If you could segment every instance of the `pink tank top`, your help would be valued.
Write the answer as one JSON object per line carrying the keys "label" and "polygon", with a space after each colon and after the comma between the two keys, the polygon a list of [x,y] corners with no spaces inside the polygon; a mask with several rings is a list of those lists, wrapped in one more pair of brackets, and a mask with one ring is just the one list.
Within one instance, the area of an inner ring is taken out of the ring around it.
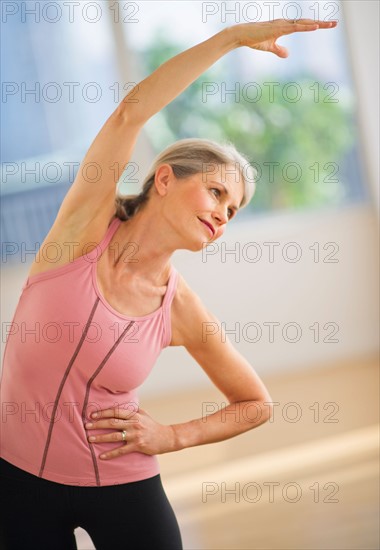
{"label": "pink tank top", "polygon": [[178,272],[172,265],[166,293],[160,308],[149,314],[139,317],[126,316],[113,309],[102,296],[97,286],[96,271],[97,261],[122,221],[114,217],[100,244],[89,253],[65,265],[28,277],[23,286],[6,342],[1,383],[2,418],[1,437],[1,456],[13,465],[42,478],[69,485],[102,486],[132,482],[155,476],[160,472],[157,456],[134,452],[108,460],[98,459],[101,453],[115,448],[123,443],[90,443],[86,437],[115,430],[86,430],[85,425],[94,411],[112,407],[123,408],[131,412],[138,410],[139,402],[136,390],[148,376],[162,349],[170,345],[171,335],[170,309],[177,285]]}

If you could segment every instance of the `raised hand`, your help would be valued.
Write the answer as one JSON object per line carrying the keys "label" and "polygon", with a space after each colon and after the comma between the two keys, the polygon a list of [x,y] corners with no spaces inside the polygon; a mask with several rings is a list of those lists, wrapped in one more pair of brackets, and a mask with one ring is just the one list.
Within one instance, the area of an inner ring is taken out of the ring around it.
{"label": "raised hand", "polygon": [[238,42],[240,46],[247,46],[254,49],[271,52],[282,58],[288,57],[289,53],[286,48],[277,44],[276,41],[279,37],[297,32],[305,32],[337,27],[338,21],[324,21],[309,19],[288,20],[286,19],[277,19],[271,21],[255,23],[246,23],[238,24],[233,26]]}

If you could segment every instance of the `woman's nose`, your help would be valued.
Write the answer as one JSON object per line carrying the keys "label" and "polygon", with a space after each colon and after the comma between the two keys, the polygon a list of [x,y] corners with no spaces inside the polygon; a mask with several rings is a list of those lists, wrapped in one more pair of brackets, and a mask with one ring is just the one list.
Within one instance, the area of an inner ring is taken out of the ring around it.
{"label": "woman's nose", "polygon": [[215,216],[218,220],[219,222],[224,224],[228,222],[227,209],[225,209],[222,208],[215,212]]}

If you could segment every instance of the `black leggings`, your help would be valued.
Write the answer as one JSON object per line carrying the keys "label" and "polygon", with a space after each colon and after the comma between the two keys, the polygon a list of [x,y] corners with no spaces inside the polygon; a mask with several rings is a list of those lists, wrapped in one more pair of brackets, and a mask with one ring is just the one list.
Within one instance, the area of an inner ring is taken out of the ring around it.
{"label": "black leggings", "polygon": [[3,503],[0,519],[1,526],[0,543],[1,550],[25,550],[29,549],[48,550],[77,550],[74,529],[80,527],[87,531],[97,550],[183,550],[180,531],[175,515],[162,485],[160,474],[144,480],[111,486],[95,487],[72,486],[49,481],[24,471],[0,458],[0,489]]}

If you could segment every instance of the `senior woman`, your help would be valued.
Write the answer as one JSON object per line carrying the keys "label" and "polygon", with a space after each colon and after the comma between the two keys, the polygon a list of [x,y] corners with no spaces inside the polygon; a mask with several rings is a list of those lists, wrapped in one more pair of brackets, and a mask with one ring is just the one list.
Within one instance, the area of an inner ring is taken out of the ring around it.
{"label": "senior woman", "polygon": [[[51,227],[32,264],[18,302],[5,348],[1,390],[2,404],[1,480],[4,505],[1,516],[2,548],[22,550],[26,548],[65,550],[76,548],[74,529],[80,526],[88,532],[97,549],[113,550],[122,548],[176,550],[183,548],[178,522],[162,485],[157,455],[228,439],[263,424],[271,417],[271,396],[253,368],[219,331],[204,338],[204,323],[220,324],[170,262],[173,252],[180,248],[196,252],[222,236],[229,221],[248,203],[254,192],[253,173],[246,158],[229,143],[221,144],[205,139],[183,139],[172,144],[157,157],[145,179],[140,195],[115,197],[114,167],[127,164],[144,123],[183,91],[211,65],[234,48],[245,46],[287,57],[288,51],[275,42],[278,37],[292,33],[335,27],[336,23],[305,19],[296,21],[281,20],[233,25],[167,61],[131,91],[105,123],[91,145]],[[183,345],[227,398],[229,405],[204,419],[163,426],[140,407],[136,390],[149,374],[162,348]],[[247,405],[256,407],[257,415],[236,414]],[[58,260],[50,261],[49,251],[60,249]],[[97,167],[98,179],[88,176],[90,168]]]}

